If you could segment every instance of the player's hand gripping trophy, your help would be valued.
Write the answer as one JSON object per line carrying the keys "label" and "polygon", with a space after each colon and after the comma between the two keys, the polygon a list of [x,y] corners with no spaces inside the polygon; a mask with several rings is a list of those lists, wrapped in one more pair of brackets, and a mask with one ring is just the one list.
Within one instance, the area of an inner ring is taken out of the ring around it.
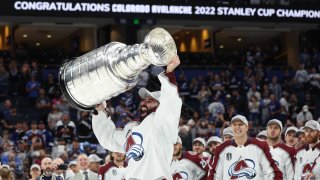
{"label": "player's hand gripping trophy", "polygon": [[155,28],[146,36],[143,43],[130,46],[117,42],[113,42],[101,47],[65,63],[61,66],[59,74],[60,86],[63,94],[71,105],[76,108],[84,110],[91,110],[98,104],[130,89],[134,87],[138,80],[138,75],[151,64],[159,66],[166,66],[177,53],[175,42],[168,32],[161,28]]}

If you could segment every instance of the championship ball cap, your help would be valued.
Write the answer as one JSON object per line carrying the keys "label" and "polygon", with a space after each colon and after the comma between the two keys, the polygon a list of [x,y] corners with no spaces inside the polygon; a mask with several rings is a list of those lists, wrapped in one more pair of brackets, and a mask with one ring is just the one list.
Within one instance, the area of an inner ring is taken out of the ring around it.
{"label": "championship ball cap", "polygon": [[268,126],[272,124],[275,124],[279,126],[282,131],[283,127],[283,126],[281,121],[277,119],[273,119],[271,120],[267,123],[267,127]]}
{"label": "championship ball cap", "polygon": [[234,134],[233,131],[231,127],[228,127],[224,128],[223,132],[223,136],[228,135],[232,136],[233,138]]}
{"label": "championship ball cap", "polygon": [[295,133],[299,131],[298,130],[295,126],[291,126],[287,128],[285,132],[285,137],[289,131],[294,131]]}
{"label": "championship ball cap", "polygon": [[214,142],[220,143],[221,145],[222,141],[221,138],[220,138],[216,136],[211,136],[207,141],[207,145],[208,147],[209,143]]}
{"label": "championship ball cap", "polygon": [[311,120],[307,121],[304,127],[303,128],[303,129],[310,128],[310,129],[320,131],[320,126],[319,122],[318,122],[314,120]]}
{"label": "championship ball cap", "polygon": [[156,91],[152,92],[149,91],[145,88],[140,88],[138,92],[139,96],[143,99],[145,99],[149,96],[150,96],[159,101],[161,95],[160,91]]}
{"label": "championship ball cap", "polygon": [[261,137],[262,136],[267,137],[267,131],[265,130],[261,131],[260,131],[257,136],[257,138]]}
{"label": "championship ball cap", "polygon": [[193,145],[195,142],[199,142],[204,145],[203,146],[207,145],[206,144],[204,139],[200,137],[195,138],[192,142]]}
{"label": "championship ball cap", "polygon": [[245,116],[241,115],[237,115],[235,116],[231,119],[231,123],[232,123],[237,120],[239,120],[248,126],[248,122]]}

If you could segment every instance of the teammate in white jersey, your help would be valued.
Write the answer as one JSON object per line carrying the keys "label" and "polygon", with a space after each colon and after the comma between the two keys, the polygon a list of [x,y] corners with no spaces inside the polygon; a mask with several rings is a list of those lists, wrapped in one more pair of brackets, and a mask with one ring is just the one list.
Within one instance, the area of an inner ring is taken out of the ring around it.
{"label": "teammate in white jersey", "polygon": [[[180,137],[179,136],[176,143],[174,146],[174,150],[172,162],[171,166],[171,170],[173,178],[173,180],[199,180],[203,177],[204,177],[206,173],[199,165],[201,160],[197,154],[191,155],[193,156],[183,157],[182,148],[182,142]],[[199,163],[197,165],[196,161],[197,162]]]}
{"label": "teammate in white jersey", "polygon": [[142,99],[140,106],[141,106],[141,121],[140,125],[136,126],[129,124],[122,130],[117,130],[112,120],[104,111],[104,106],[100,104],[97,108],[98,114],[93,116],[92,121],[94,132],[100,144],[105,148],[111,151],[126,153],[126,157],[128,161],[128,165],[125,175],[125,179],[129,180],[132,179],[138,180],[173,179],[170,170],[170,165],[172,160],[173,146],[176,141],[178,134],[178,126],[180,117],[182,102],[179,96],[175,82],[175,77],[173,71],[180,63],[179,57],[175,56],[167,66],[166,73],[162,73],[157,76],[161,84],[161,91],[150,92],[144,88],[139,89],[139,94]]}
{"label": "teammate in white jersey", "polygon": [[264,141],[259,140],[255,138],[251,138],[247,136],[248,128],[248,121],[243,115],[237,115],[231,119],[231,126],[234,132],[234,140],[227,141],[222,144],[217,148],[212,168],[210,170],[207,180],[218,180],[235,179],[242,180],[246,179],[259,180],[264,179],[264,175],[270,180],[283,180],[283,176],[281,172],[272,158],[267,143]]}
{"label": "teammate in white jersey", "polygon": [[269,146],[271,155],[276,162],[276,163],[283,174],[283,179],[288,180],[293,180],[294,174],[294,166],[295,148],[291,147],[284,145],[286,144],[280,143],[281,133],[281,132],[283,128],[282,122],[276,119],[271,119],[267,124],[267,138],[266,140]]}
{"label": "teammate in white jersey", "polygon": [[124,153],[112,152],[110,154],[110,162],[106,162],[104,165],[100,166],[98,174],[98,179],[101,180],[123,180],[126,170],[127,163],[125,161],[125,155]]}
{"label": "teammate in white jersey", "polygon": [[320,154],[320,143],[319,139],[320,131],[320,125],[317,121],[313,120],[308,120],[310,121],[307,121],[304,127],[306,142],[307,144],[301,147],[297,150],[295,168],[295,174],[294,178],[295,180],[299,180],[303,179],[310,173],[312,173],[314,167],[315,167],[314,163],[315,163],[316,158],[318,158]]}

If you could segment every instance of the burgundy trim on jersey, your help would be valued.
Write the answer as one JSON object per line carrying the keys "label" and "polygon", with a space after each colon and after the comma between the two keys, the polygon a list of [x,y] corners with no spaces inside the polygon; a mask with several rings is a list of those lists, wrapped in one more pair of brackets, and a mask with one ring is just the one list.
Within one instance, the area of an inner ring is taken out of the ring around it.
{"label": "burgundy trim on jersey", "polygon": [[[266,141],[261,141],[254,138],[249,137],[244,145],[245,146],[250,145],[248,144],[253,144],[260,148],[264,153],[266,157],[270,164],[270,165],[274,172],[275,178],[274,176],[274,180],[281,180],[283,179],[283,175],[282,173],[277,166],[271,155],[269,147]],[[237,147],[238,145],[236,144],[234,138],[233,140],[224,142],[224,143],[218,146],[216,150],[216,154],[214,158],[214,163],[212,169],[210,169],[210,172],[208,177],[207,180],[214,180],[215,169],[216,169],[218,164],[220,153],[227,147],[231,145]]]}
{"label": "burgundy trim on jersey", "polygon": [[297,152],[295,148],[285,145],[287,144],[282,143],[279,143],[273,147],[276,148],[278,147],[282,149],[287,152],[290,156],[291,162],[294,168],[295,162],[296,158],[295,160],[296,152]]}
{"label": "burgundy trim on jersey", "polygon": [[[115,167],[119,168],[117,165],[112,162],[110,162],[108,163],[103,165],[99,167],[98,174],[99,177],[101,174],[102,179],[100,180],[104,180],[104,175],[110,168]],[[127,163],[125,161],[124,166],[125,167],[127,167]]]}
{"label": "burgundy trim on jersey", "polygon": [[217,147],[214,158],[214,162],[212,168],[209,170],[207,180],[214,180],[214,176],[216,168],[219,163],[218,160],[219,162],[219,156],[222,151],[223,150],[227,147],[231,145],[233,145],[233,140],[229,140],[224,142],[218,146]]}
{"label": "burgundy trim on jersey", "polygon": [[261,141],[257,139],[253,138],[252,139],[252,144],[254,144],[258,146],[258,147],[262,149],[274,172],[274,180],[283,180],[283,175],[281,171],[280,170],[272,157],[272,155],[271,155],[269,147],[266,141]]}
{"label": "burgundy trim on jersey", "polygon": [[165,74],[168,78],[170,83],[175,84],[173,85],[177,86],[176,79],[174,72],[169,72],[171,73],[165,73]]}

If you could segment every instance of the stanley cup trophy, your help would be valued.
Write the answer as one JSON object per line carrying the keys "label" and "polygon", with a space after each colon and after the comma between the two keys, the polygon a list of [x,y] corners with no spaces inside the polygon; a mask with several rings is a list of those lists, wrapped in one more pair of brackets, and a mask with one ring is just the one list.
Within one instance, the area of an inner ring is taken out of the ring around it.
{"label": "stanley cup trophy", "polygon": [[130,46],[117,42],[112,42],[63,64],[60,69],[59,76],[59,81],[62,92],[72,106],[78,109],[85,110],[91,110],[98,104],[105,100],[107,100],[134,87],[138,80],[138,75],[151,64],[159,66],[166,66],[177,53],[175,42],[168,32],[161,28],[155,28],[146,36],[143,43]]}

